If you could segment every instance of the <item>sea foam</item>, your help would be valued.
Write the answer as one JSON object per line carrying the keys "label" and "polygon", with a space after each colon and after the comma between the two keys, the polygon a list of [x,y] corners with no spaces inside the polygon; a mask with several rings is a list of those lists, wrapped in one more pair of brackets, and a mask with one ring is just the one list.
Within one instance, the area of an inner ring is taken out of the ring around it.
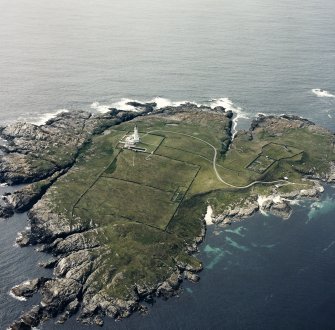
{"label": "sea foam", "polygon": [[335,98],[335,95],[332,94],[328,91],[320,89],[312,89],[312,92],[318,97],[324,97],[331,98]]}
{"label": "sea foam", "polygon": [[96,101],[92,103],[90,107],[98,112],[103,113],[107,113],[110,108],[115,108],[119,110],[128,111],[138,111],[138,109],[132,105],[127,104],[131,102],[143,103],[141,104],[150,103],[156,103],[155,109],[159,109],[170,106],[176,107],[188,103],[194,104],[200,106],[194,102],[184,101],[172,101],[169,99],[160,97],[156,97],[148,100],[141,100],[126,98],[122,98],[121,100],[108,104],[102,104]]}
{"label": "sea foam", "polygon": [[128,102],[135,101],[127,98],[124,98],[119,101],[114,103],[108,104],[102,104],[99,102],[93,102],[90,107],[91,107],[91,109],[95,110],[100,113],[107,113],[109,110],[110,112],[110,108],[116,108],[120,110],[129,111],[136,111],[135,107],[132,106],[127,104]]}
{"label": "sea foam", "polygon": [[205,217],[206,226],[207,225],[212,225],[213,223],[213,210],[211,206],[209,204],[207,207],[207,211]]}
{"label": "sea foam", "polygon": [[235,105],[229,98],[225,97],[225,98],[214,99],[210,101],[210,107],[213,108],[218,107],[216,106],[221,106],[228,110],[232,111],[234,113],[233,124],[233,128],[232,126],[233,132],[233,137],[236,135],[237,131],[237,127],[238,121],[240,118],[249,119],[249,116],[244,112],[243,111],[241,107]]}
{"label": "sea foam", "polygon": [[42,114],[36,119],[30,122],[33,124],[40,126],[44,124],[49,120],[57,116],[58,114],[66,112],[69,112],[69,110],[65,109],[60,109],[54,112],[50,112]]}
{"label": "sea foam", "polygon": [[137,107],[127,104],[131,102],[136,102],[144,104],[147,103],[156,103],[155,109],[161,109],[169,106],[176,107],[187,103],[192,104],[198,107],[203,106],[208,106],[213,109],[216,107],[221,106],[228,110],[232,111],[234,113],[233,124],[233,138],[237,132],[237,126],[239,118],[249,119],[248,114],[243,111],[242,108],[234,104],[228,97],[213,99],[203,103],[196,103],[198,102],[184,100],[180,101],[173,101],[167,98],[159,97],[155,97],[148,100],[141,100],[126,98],[122,98],[121,100],[108,104],[102,104],[97,101],[93,102],[90,107],[94,110],[100,113],[107,113],[110,108],[114,108],[125,111],[138,111]]}
{"label": "sea foam", "polygon": [[10,290],[9,293],[10,296],[15,299],[21,301],[26,301],[27,299],[25,297],[17,296],[11,291],[13,290]]}
{"label": "sea foam", "polygon": [[335,205],[334,201],[335,200],[328,196],[322,201],[318,201],[314,202],[310,205],[310,209],[308,215],[308,220],[305,222],[307,223],[316,218],[317,218],[322,215],[325,215],[335,210]]}

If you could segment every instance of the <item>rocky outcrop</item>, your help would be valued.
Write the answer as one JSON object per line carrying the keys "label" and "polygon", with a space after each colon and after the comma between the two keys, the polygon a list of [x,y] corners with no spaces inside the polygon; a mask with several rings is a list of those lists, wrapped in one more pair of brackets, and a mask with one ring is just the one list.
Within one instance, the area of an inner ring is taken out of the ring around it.
{"label": "rocky outcrop", "polygon": [[54,268],[58,261],[58,258],[51,258],[47,260],[42,262],[39,262],[39,266],[47,269],[52,268],[50,269]]}
{"label": "rocky outcrop", "polygon": [[214,223],[226,225],[238,220],[249,217],[258,211],[275,215],[284,219],[288,219],[291,215],[292,211],[291,205],[294,201],[305,198],[318,198],[325,188],[317,181],[313,182],[313,187],[306,189],[299,189],[286,193],[279,192],[277,187],[273,187],[271,195],[263,196],[256,195],[250,196],[247,200],[242,203],[238,203],[217,215],[213,220]]}
{"label": "rocky outcrop", "polygon": [[[123,299],[112,297],[102,289],[95,289],[95,275],[99,273],[105,283],[111,285],[123,279],[123,272],[118,272],[109,279],[109,274],[103,275],[103,256],[110,252],[99,245],[99,230],[91,229],[78,233],[66,232],[64,237],[49,236],[43,227],[39,240],[45,242],[53,241],[44,245],[43,249],[52,253],[57,257],[46,262],[43,266],[54,266],[53,279],[36,279],[14,288],[15,294],[27,297],[38,291],[42,297],[40,305],[33,308],[27,313],[23,314],[19,320],[12,324],[12,329],[22,329],[29,324],[36,325],[41,321],[59,316],[57,323],[62,323],[79,310],[78,320],[85,324],[103,325],[103,316],[118,318],[124,318],[136,311],[146,312],[140,302],[141,300],[152,301],[153,297],[160,296],[166,298],[176,295],[179,291],[180,284],[184,278],[193,282],[199,281],[199,277],[196,273],[202,269],[202,264],[191,264],[186,262],[176,261],[176,267],[165,281],[154,285],[136,284],[131,295]],[[205,226],[204,224],[200,234],[194,241],[195,246],[201,242],[205,235]]]}
{"label": "rocky outcrop", "polygon": [[271,214],[275,215],[284,219],[288,219],[290,216],[292,212],[292,209],[288,201],[281,201],[281,202],[272,204],[269,210]]}
{"label": "rocky outcrop", "polygon": [[249,217],[259,210],[259,205],[256,199],[256,197],[254,197],[249,199],[242,205],[236,204],[236,205],[228,208],[213,219],[213,223],[219,224],[221,223],[226,224],[230,224],[234,221],[244,218]]}
{"label": "rocky outcrop", "polygon": [[139,305],[138,300],[128,300],[116,299],[109,296],[101,292],[93,295],[88,294],[87,293],[83,300],[83,304],[84,306],[80,312],[78,318],[82,323],[87,324],[103,325],[103,316],[105,315],[109,317],[116,318],[124,318],[129,316],[133,312],[138,309]]}
{"label": "rocky outcrop", "polygon": [[328,175],[326,179],[328,183],[335,183],[335,162],[331,162],[330,166],[330,170]]}
{"label": "rocky outcrop", "polygon": [[315,125],[314,123],[306,119],[296,116],[292,115],[272,116],[266,116],[262,114],[259,114],[258,117],[251,122],[250,129],[251,132],[259,128],[266,128],[267,131],[275,135],[283,133],[283,129],[294,129],[306,127]]}
{"label": "rocky outcrop", "polygon": [[12,193],[5,195],[4,199],[15,211],[20,213],[29,210],[43,195],[47,190],[57,179],[61,175],[66,171],[62,170],[61,171],[54,173],[50,178],[33,183],[28,185],[23,188]]}
{"label": "rocky outcrop", "polygon": [[[77,231],[78,232],[83,230],[86,228],[76,227],[77,226],[72,227],[69,223],[64,215],[60,215],[55,213],[48,212],[48,208],[40,206],[46,202],[44,200],[40,200],[36,205],[40,208],[34,208],[28,212],[31,227],[30,236],[30,241],[32,244],[45,243],[49,243],[53,242],[56,238],[61,237],[65,237]],[[52,205],[46,205],[50,209]]]}
{"label": "rocky outcrop", "polygon": [[52,316],[58,315],[60,311],[63,311],[71,302],[75,301],[80,294],[82,288],[81,284],[72,279],[58,278],[56,279],[51,279],[45,283],[40,291],[42,297],[41,301],[41,305],[45,314]]}
{"label": "rocky outcrop", "polygon": [[52,251],[56,255],[63,255],[74,252],[83,250],[90,249],[97,247],[100,245],[96,238],[96,232],[93,230],[88,230],[84,233],[77,233],[70,235],[63,239],[56,239],[52,244],[48,246],[48,250]]}
{"label": "rocky outcrop", "polygon": [[30,330],[33,328],[38,326],[42,318],[42,308],[40,305],[36,305],[32,307],[30,311],[23,313],[20,318],[11,325],[9,329],[14,330]]}
{"label": "rocky outcrop", "polygon": [[62,113],[51,119],[43,125],[39,126],[33,124],[20,122],[3,127],[0,131],[0,137],[7,142],[0,146],[3,153],[0,157],[0,182],[5,182],[11,185],[16,184],[35,182],[49,177],[57,172],[70,167],[74,162],[80,151],[88,142],[93,134],[99,134],[109,127],[116,125],[122,122],[147,113],[148,109],[144,108],[136,112],[128,112],[115,110],[103,115],[93,115],[85,111],[74,111]]}
{"label": "rocky outcrop", "polygon": [[200,279],[199,275],[195,273],[189,271],[185,271],[184,273],[184,277],[188,280],[194,283],[198,282]]}
{"label": "rocky outcrop", "polygon": [[[23,314],[19,320],[12,324],[11,329],[23,329],[28,325],[37,325],[40,321],[59,316],[57,323],[63,323],[69,317],[79,310],[78,320],[85,324],[103,325],[103,316],[118,318],[125,318],[137,310],[145,312],[145,308],[140,304],[140,300],[152,301],[153,297],[160,296],[166,298],[176,295],[179,291],[180,284],[184,278],[194,282],[199,281],[199,277],[196,273],[202,270],[201,263],[191,264],[184,261],[176,261],[176,267],[165,281],[154,285],[136,284],[132,294],[123,299],[112,297],[103,289],[97,289],[94,284],[96,274],[99,273],[107,287],[123,279],[123,272],[115,273],[112,278],[105,278],[102,272],[103,258],[109,251],[104,247],[99,246],[98,242],[99,230],[92,229],[81,233],[70,234],[63,238],[58,238],[43,248],[58,256],[46,262],[44,266],[54,266],[53,279],[36,279],[22,284],[12,289],[15,294],[27,297],[38,291],[42,297],[40,305],[34,307],[27,313]],[[205,226],[203,226],[200,236],[196,238],[195,244],[201,242],[205,234]]]}
{"label": "rocky outcrop", "polygon": [[79,305],[78,297],[81,292],[81,285],[77,282],[71,279],[37,279],[24,283],[17,288],[13,288],[12,291],[15,290],[29,297],[39,289],[42,298],[40,304],[32,308],[29,312],[25,313],[16,321],[10,326],[10,329],[15,330],[23,330],[38,326],[41,321],[58,315],[63,312],[60,318],[60,323],[64,322],[67,318],[76,312]]}
{"label": "rocky outcrop", "polygon": [[9,218],[14,214],[14,210],[13,209],[10,205],[6,204],[4,205],[0,205],[0,218]]}
{"label": "rocky outcrop", "polygon": [[19,246],[24,247],[29,245],[30,243],[30,236],[28,232],[27,231],[23,231],[23,232],[18,233],[18,235],[16,239],[16,242]]}
{"label": "rocky outcrop", "polygon": [[143,110],[143,109],[147,112],[152,112],[157,107],[157,103],[153,102],[147,103],[142,103],[135,101],[129,101],[131,102],[127,102],[126,104],[131,106],[137,109]]}
{"label": "rocky outcrop", "polygon": [[38,279],[29,280],[22,283],[16,286],[11,289],[11,293],[18,297],[23,297],[25,298],[33,296],[33,294],[37,292],[38,290],[48,279],[44,278],[36,278]]}
{"label": "rocky outcrop", "polygon": [[79,149],[84,143],[87,137],[87,133],[83,128],[91,115],[85,112],[77,112],[73,113],[64,113],[60,115],[55,119],[42,126],[38,126],[27,123],[18,123],[12,124],[3,129],[0,136],[8,141],[7,146],[3,147],[5,154],[1,157],[0,168],[0,180],[12,184],[34,182],[48,177],[60,169],[68,167],[72,164]]}

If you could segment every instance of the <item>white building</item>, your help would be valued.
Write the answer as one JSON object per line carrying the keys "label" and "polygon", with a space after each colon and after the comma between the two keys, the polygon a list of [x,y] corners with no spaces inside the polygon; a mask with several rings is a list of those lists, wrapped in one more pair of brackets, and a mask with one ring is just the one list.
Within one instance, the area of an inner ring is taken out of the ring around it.
{"label": "white building", "polygon": [[140,141],[140,139],[137,125],[135,125],[134,129],[133,138],[133,142],[135,143],[139,143]]}
{"label": "white building", "polygon": [[135,147],[136,144],[140,142],[140,139],[137,125],[135,125],[134,129],[134,133],[130,136],[126,137],[124,144],[124,148],[128,148],[129,149],[133,147]]}

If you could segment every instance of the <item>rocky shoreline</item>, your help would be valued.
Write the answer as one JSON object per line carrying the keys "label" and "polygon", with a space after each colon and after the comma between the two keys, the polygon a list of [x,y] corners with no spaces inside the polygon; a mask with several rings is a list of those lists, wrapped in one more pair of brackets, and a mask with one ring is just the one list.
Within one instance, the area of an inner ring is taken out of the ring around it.
{"label": "rocky shoreline", "polygon": [[[153,105],[149,105],[138,105],[138,112],[119,111],[113,108],[109,114],[96,116],[83,112],[72,112],[62,113],[41,126],[24,123],[18,123],[0,128],[0,136],[7,142],[0,147],[3,153],[0,163],[0,181],[11,185],[26,184],[23,188],[2,197],[2,204],[3,215],[11,216],[14,212],[20,213],[28,210],[30,229],[20,233],[15,242],[21,246],[38,245],[38,250],[53,254],[52,258],[40,266],[54,269],[54,278],[39,278],[24,282],[12,288],[11,294],[19,298],[28,298],[38,292],[41,296],[41,303],[33,307],[10,326],[11,329],[28,329],[36,326],[41,322],[58,316],[57,323],[63,323],[82,306],[78,319],[85,324],[102,325],[104,316],[125,318],[135,311],[145,312],[146,308],[140,302],[145,301],[153,301],[154,297],[169,297],[178,294],[181,282],[185,279],[195,282],[199,280],[198,272],[202,269],[201,265],[193,265],[176,260],[176,267],[165,281],[150,287],[135,285],[132,295],[123,300],[88,292],[90,275],[97,267],[100,258],[93,260],[91,252],[95,250],[104,251],[94,237],[96,229],[88,227],[69,227],[61,217],[49,212],[49,205],[41,205],[45,202],[41,198],[52,184],[72,167],[80,151],[88,145],[92,135],[99,134],[110,127],[139,116],[143,116],[152,111]],[[179,109],[168,107],[157,111],[164,116],[178,112],[195,110],[196,105],[187,104]],[[197,245],[201,243],[205,235],[205,225],[203,221],[201,233],[187,248],[189,254],[197,252]],[[83,241],[82,232],[93,234],[91,241]],[[42,166],[36,166],[36,160],[42,160]],[[223,107],[214,111],[224,113]],[[205,106],[202,111],[213,111]],[[54,156],[59,153],[61,157]],[[49,152],[54,148],[54,153]]]}
{"label": "rocky shoreline", "polygon": [[[214,216],[212,220],[213,223],[221,226],[225,226],[229,225],[233,222],[250,217],[256,212],[260,212],[265,214],[269,213],[284,219],[289,219],[292,213],[292,205],[304,199],[318,199],[324,190],[323,184],[331,184],[335,183],[335,162],[332,161],[328,172],[320,173],[314,168],[307,172],[301,172],[305,180],[314,185],[305,189],[296,188],[289,192],[285,193],[279,191],[279,188],[288,184],[284,182],[273,186],[270,194],[264,196],[260,195],[252,195],[241,204],[233,205],[223,212]],[[253,132],[259,128],[266,127],[269,133],[274,135],[281,135],[283,128],[295,129],[307,127],[321,134],[329,134],[328,130],[306,119],[297,116],[287,115],[283,115],[279,117],[275,116],[265,116],[261,114],[252,121],[250,127],[249,131],[241,131],[237,134],[247,135],[249,139],[253,139]],[[278,119],[285,119],[279,126]]]}
{"label": "rocky shoreline", "polygon": [[[54,278],[39,278],[24,282],[12,288],[11,293],[17,297],[28,298],[38,292],[41,296],[41,302],[25,313],[9,327],[14,330],[29,329],[48,319],[58,317],[57,323],[63,323],[71,316],[79,312],[78,320],[85,324],[103,325],[103,316],[123,318],[136,311],[146,312],[143,301],[150,302],[156,297],[171,297],[179,292],[181,282],[185,279],[195,282],[200,281],[197,273],[202,270],[201,264],[192,264],[176,260],[176,266],[166,280],[153,286],[134,285],[132,294],[120,300],[94,291],[90,286],[92,273],[99,271],[98,265],[102,259],[94,255],[102,255],[106,252],[97,239],[100,231],[92,225],[78,226],[69,225],[65,218],[49,211],[52,207],[46,199],[41,199],[52,185],[72,167],[81,151],[89,145],[92,136],[100,134],[110,127],[140,116],[144,116],[154,111],[163,116],[181,112],[204,111],[223,114],[230,119],[233,114],[220,107],[213,109],[206,107],[199,108],[192,104],[155,110],[155,104],[132,104],[137,107],[137,112],[120,111],[113,109],[107,114],[94,116],[85,112],[76,112],[62,113],[41,126],[24,123],[18,123],[0,128],[0,136],[6,143],[1,146],[2,154],[0,161],[0,181],[12,185],[25,184],[23,188],[11,194],[4,195],[0,209],[0,216],[9,217],[15,212],[29,211],[30,230],[20,233],[16,240],[20,246],[37,245],[39,250],[52,254],[52,258],[39,266],[53,269]],[[324,188],[318,181],[314,181],[314,187],[306,190],[297,190],[286,194],[279,192],[275,186],[269,196],[252,196],[241,205],[232,206],[214,218],[213,223],[227,225],[236,220],[247,217],[258,211],[272,213],[287,219],[292,211],[290,204],[298,199],[305,198],[317,198]],[[306,173],[306,177],[334,183],[335,175],[335,165],[333,162],[329,173]],[[190,255],[197,251],[197,246],[203,241],[206,231],[205,221],[199,218],[202,222],[201,234],[185,247]],[[274,120],[270,126],[276,131],[276,117],[260,117],[251,124],[251,131],[265,124],[266,119]],[[289,125],[315,125],[311,122],[295,117],[284,116]],[[231,142],[226,140],[222,142],[222,152],[227,151]],[[120,271],[112,280],[117,282],[124,275]]]}
{"label": "rocky shoreline", "polygon": [[[15,321],[9,328],[14,330],[37,326],[41,322],[58,316],[57,323],[64,323],[69,317],[78,312],[80,305],[86,306],[80,312],[78,320],[85,324],[103,325],[103,317],[108,316],[114,318],[124,318],[136,311],[145,313],[147,309],[141,302],[153,302],[156,297],[168,298],[178,294],[180,290],[180,285],[184,279],[193,282],[198,282],[200,277],[196,274],[202,270],[202,266],[196,266],[179,261],[171,275],[163,282],[151,287],[146,287],[139,285],[134,286],[133,294],[125,299],[115,299],[111,297],[94,294],[90,295],[87,291],[84,298],[82,294],[83,290],[87,290],[87,280],[92,269],[88,249],[94,249],[94,246],[79,246],[78,238],[80,234],[72,234],[65,238],[56,240],[52,243],[41,246],[40,251],[52,253],[54,257],[39,266],[50,268],[54,268],[53,278],[38,278],[26,281],[12,288],[11,294],[19,298],[28,298],[38,292],[41,296],[41,303],[32,307],[30,311],[23,313],[19,320]],[[189,253],[196,253],[198,244],[203,241],[206,231],[205,223],[203,221],[201,235],[195,239],[193,244],[188,246]]]}
{"label": "rocky shoreline", "polygon": [[[292,213],[292,206],[298,202],[305,199],[318,199],[324,190],[322,184],[318,181],[314,181],[314,187],[308,189],[298,190],[300,189],[287,193],[281,193],[274,187],[271,195],[263,196],[252,196],[242,203],[244,204],[230,207],[220,214],[213,217],[212,222],[215,224],[223,226],[229,225],[233,222],[250,217],[257,212],[260,212],[264,214],[268,213],[279,217],[285,220],[289,219]],[[328,180],[327,183],[334,183],[334,180]]]}

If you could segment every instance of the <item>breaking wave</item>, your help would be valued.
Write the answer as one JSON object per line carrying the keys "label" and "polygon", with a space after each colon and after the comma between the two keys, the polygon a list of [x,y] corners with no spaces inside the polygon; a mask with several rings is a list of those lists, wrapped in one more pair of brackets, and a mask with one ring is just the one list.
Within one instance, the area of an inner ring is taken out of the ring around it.
{"label": "breaking wave", "polygon": [[44,124],[49,120],[55,117],[59,114],[65,112],[69,112],[69,110],[65,109],[60,109],[54,112],[49,112],[44,114],[38,115],[40,116],[31,120],[27,120],[27,121],[32,123],[33,124],[40,126]]}
{"label": "breaking wave", "polygon": [[223,98],[215,99],[211,100],[210,103],[211,108],[214,108],[218,106],[221,106],[228,110],[232,111],[234,113],[233,124],[233,137],[236,135],[237,131],[237,127],[238,121],[240,118],[249,119],[249,116],[244,112],[243,111],[241,107],[235,105],[230,99],[226,97],[227,98]]}
{"label": "breaking wave", "polygon": [[9,294],[10,296],[15,299],[20,301],[24,301],[28,300],[24,297],[16,296],[10,289]]}
{"label": "breaking wave", "polygon": [[102,104],[99,102],[93,102],[90,107],[98,112],[103,113],[109,112],[110,108],[115,108],[120,110],[129,111],[138,111],[138,109],[134,106],[127,103],[134,102],[136,102],[144,104],[147,103],[156,103],[156,109],[159,109],[170,106],[179,106],[183,104],[190,103],[200,106],[194,102],[184,101],[172,101],[166,98],[159,97],[155,97],[155,98],[148,100],[143,101],[135,99],[126,98],[122,98],[122,99],[116,102],[109,104]]}
{"label": "breaking wave", "polygon": [[312,92],[318,97],[324,97],[331,98],[335,98],[335,95],[332,94],[328,91],[320,89],[312,89]]}
{"label": "breaking wave", "polygon": [[106,105],[102,105],[98,102],[93,102],[90,107],[92,109],[97,111],[98,112],[103,113],[107,113],[109,110],[110,106]]}
{"label": "breaking wave", "polygon": [[139,111],[135,106],[128,104],[131,102],[136,102],[144,104],[147,103],[155,103],[156,105],[155,109],[159,109],[170,106],[176,107],[188,103],[193,104],[199,107],[203,105],[204,106],[208,106],[213,109],[216,107],[221,106],[228,110],[232,111],[234,113],[233,124],[233,136],[236,134],[238,121],[240,118],[249,119],[250,117],[243,111],[241,107],[237,106],[227,97],[223,98],[213,99],[208,101],[201,104],[193,101],[173,101],[169,99],[160,97],[156,97],[149,100],[142,101],[137,99],[123,98],[116,102],[108,104],[102,104],[96,101],[91,104],[90,108],[100,113],[107,113],[111,108],[115,108],[120,110],[129,111]]}

